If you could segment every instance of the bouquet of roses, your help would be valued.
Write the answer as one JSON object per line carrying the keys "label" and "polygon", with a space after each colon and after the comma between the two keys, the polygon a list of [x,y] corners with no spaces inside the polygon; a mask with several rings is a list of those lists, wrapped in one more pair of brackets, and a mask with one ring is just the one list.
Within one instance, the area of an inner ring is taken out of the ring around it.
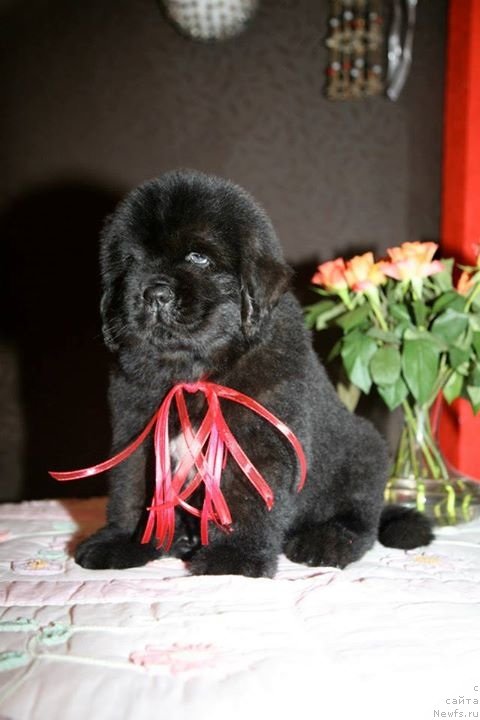
{"label": "bouquet of roses", "polygon": [[388,250],[388,259],[376,261],[370,252],[347,261],[341,258],[320,264],[312,280],[321,300],[307,308],[306,319],[309,326],[318,330],[334,325],[341,329],[342,336],[333,349],[329,357],[340,355],[347,375],[351,383],[364,393],[369,393],[373,385],[390,410],[403,406],[406,422],[404,444],[407,449],[420,434],[424,439],[422,467],[411,457],[411,471],[414,476],[446,477],[446,471],[432,440],[427,411],[441,391],[449,403],[461,396],[467,399],[476,413],[480,408],[480,254],[476,266],[456,266],[453,259],[433,260],[438,247],[434,242],[408,242]]}

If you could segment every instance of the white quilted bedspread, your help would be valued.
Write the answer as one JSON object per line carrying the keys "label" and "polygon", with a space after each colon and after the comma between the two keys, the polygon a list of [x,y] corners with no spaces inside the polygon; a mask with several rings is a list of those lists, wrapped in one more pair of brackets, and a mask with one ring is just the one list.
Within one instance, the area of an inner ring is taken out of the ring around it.
{"label": "white quilted bedspread", "polygon": [[344,570],[298,566],[281,557],[278,575],[272,580],[228,576],[190,577],[179,559],[160,559],[142,568],[120,571],[88,571],[76,565],[68,552],[73,535],[88,534],[103,523],[105,501],[44,501],[0,506],[0,720],[157,720],[291,718],[298,720],[300,713],[315,720],[377,718],[420,720],[438,717],[480,717],[480,522],[439,530],[432,546],[407,552],[375,546],[363,559]]}

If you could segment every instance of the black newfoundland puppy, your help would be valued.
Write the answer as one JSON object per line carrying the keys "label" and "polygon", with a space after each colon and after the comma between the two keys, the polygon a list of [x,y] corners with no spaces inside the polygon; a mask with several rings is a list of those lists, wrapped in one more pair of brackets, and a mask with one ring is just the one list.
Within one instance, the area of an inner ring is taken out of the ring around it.
{"label": "black newfoundland puppy", "polygon": [[[278,554],[284,552],[291,560],[309,565],[343,567],[363,556],[378,536],[385,545],[407,548],[429,543],[432,536],[427,520],[415,512],[396,508],[382,509],[387,470],[387,454],[384,442],[369,422],[348,412],[339,399],[313,351],[300,306],[288,290],[290,274],[270,219],[247,192],[228,181],[191,171],[170,172],[135,189],[111,216],[102,236],[101,263],[104,292],[101,307],[105,340],[114,357],[110,391],[114,452],[120,451],[141,432],[167,393],[177,382],[192,382],[204,378],[251,396],[288,425],[303,445],[309,471],[304,489],[298,493],[299,463],[289,443],[272,426],[246,408],[228,401],[221,401],[224,415],[239,443],[271,487],[276,498],[271,512],[234,462],[229,459],[222,475],[222,489],[233,517],[233,532],[227,534],[213,525],[207,546],[199,543],[198,518],[176,508],[176,532],[170,553],[188,560],[190,571],[196,574],[241,574],[255,577],[275,574]],[[127,460],[111,471],[108,524],[78,546],[76,561],[87,568],[122,568],[141,565],[165,552],[140,541],[152,492],[152,444],[145,443]],[[191,422],[199,424],[205,413],[203,395],[187,395]],[[173,465],[178,457],[178,441],[171,446]],[[179,426],[171,428],[171,438],[179,436]]]}

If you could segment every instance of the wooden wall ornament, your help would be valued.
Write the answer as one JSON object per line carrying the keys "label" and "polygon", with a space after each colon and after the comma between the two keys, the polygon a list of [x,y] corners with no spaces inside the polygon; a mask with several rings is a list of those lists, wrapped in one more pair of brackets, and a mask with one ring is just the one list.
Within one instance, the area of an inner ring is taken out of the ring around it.
{"label": "wooden wall ornament", "polygon": [[359,99],[374,95],[381,95],[384,89],[383,80],[383,21],[381,0],[331,0],[328,37],[325,42],[329,52],[327,72],[326,97],[332,100],[344,100]]}
{"label": "wooden wall ornament", "polygon": [[[332,100],[345,100],[358,99],[385,94],[392,101],[398,100],[409,74],[413,56],[413,45],[416,21],[417,0],[390,0],[389,5],[380,0],[330,0],[329,30],[326,45],[329,51],[329,58],[327,72],[326,97]],[[385,40],[385,8],[389,19],[388,38]]]}

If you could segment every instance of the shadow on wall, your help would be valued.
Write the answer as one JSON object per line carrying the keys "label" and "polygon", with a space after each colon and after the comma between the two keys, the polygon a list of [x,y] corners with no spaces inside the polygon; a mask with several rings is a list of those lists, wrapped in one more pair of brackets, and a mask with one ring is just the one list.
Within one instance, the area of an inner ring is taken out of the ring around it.
{"label": "shadow on wall", "polygon": [[[0,234],[2,238],[0,266],[3,316],[0,329],[1,349],[13,348],[16,362],[15,374],[18,378],[18,396],[13,404],[10,389],[0,387],[0,427],[7,430],[0,449],[15,446],[15,451],[3,453],[0,481],[0,501],[54,497],[85,497],[106,493],[106,477],[102,476],[60,484],[48,475],[48,470],[67,470],[92,465],[106,458],[110,449],[109,413],[107,403],[108,354],[103,344],[99,311],[100,290],[98,256],[98,236],[104,220],[121,198],[118,194],[87,183],[67,181],[40,188],[16,199],[0,218]],[[310,280],[320,260],[313,258],[295,266],[293,289],[303,306],[318,299],[310,289]],[[334,332],[313,334],[315,349],[324,362],[337,337]],[[386,422],[374,398],[364,398],[358,410],[369,417],[380,427]],[[338,379],[339,366],[327,364],[327,369],[334,382]],[[12,408],[19,413],[19,422],[13,424],[9,418]],[[17,487],[12,487],[12,477],[18,478]],[[10,402],[3,396],[10,391]],[[16,437],[20,432],[23,442]]]}
{"label": "shadow on wall", "polygon": [[47,474],[48,469],[71,469],[93,464],[108,456],[110,435],[106,395],[108,358],[102,342],[99,309],[100,288],[98,264],[98,236],[105,216],[111,212],[120,198],[116,194],[87,183],[67,181],[40,188],[16,199],[0,219],[0,232],[2,239],[1,279],[3,316],[1,320],[1,333],[7,345],[13,347],[18,359],[19,398],[23,444],[20,461],[23,465],[20,475],[20,486],[13,497],[11,488],[7,491],[8,477],[0,478],[0,498],[19,499],[72,496],[80,497],[104,493],[107,485],[104,477],[69,483],[58,483]]}

